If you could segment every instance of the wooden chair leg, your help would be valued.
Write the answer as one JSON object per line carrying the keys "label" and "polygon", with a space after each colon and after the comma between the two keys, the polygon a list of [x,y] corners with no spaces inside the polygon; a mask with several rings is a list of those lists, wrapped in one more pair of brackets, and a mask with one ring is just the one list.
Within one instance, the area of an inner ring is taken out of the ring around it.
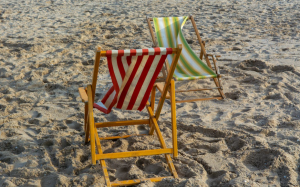
{"label": "wooden chair leg", "polygon": [[171,104],[171,117],[172,129],[172,133],[173,149],[173,158],[177,158],[178,156],[177,139],[177,132],[176,115],[176,109],[175,92],[175,83],[173,79],[172,79],[170,87]]}
{"label": "wooden chair leg", "polygon": [[[94,165],[96,164],[96,160],[95,143],[95,126],[93,112],[93,105],[92,90],[92,86],[90,85],[87,86],[88,102],[88,116],[89,130],[86,132],[90,132],[90,140],[91,150],[92,164]],[[87,135],[86,138],[88,137]]]}
{"label": "wooden chair leg", "polygon": [[[222,90],[219,88],[218,89],[218,90],[220,94],[223,99],[226,97]],[[216,86],[219,87],[220,87],[220,85],[217,78],[213,78],[214,81]]]}
{"label": "wooden chair leg", "polygon": [[[154,110],[155,102],[155,98],[156,84],[152,89],[151,95],[150,106],[152,110],[153,112]],[[150,119],[149,127],[150,125],[149,135],[153,135],[154,133],[154,126],[151,119]],[[149,117],[151,118],[151,116]]]}
{"label": "wooden chair leg", "polygon": [[90,135],[90,131],[89,133],[90,129],[89,119],[87,119],[87,124],[85,132],[85,144],[87,144],[90,140],[90,136],[89,138]]}
{"label": "wooden chair leg", "polygon": [[87,123],[88,119],[87,121],[88,117],[88,106],[89,105],[85,104],[85,108],[84,119],[84,129],[86,132]]}
{"label": "wooden chair leg", "polygon": [[[159,129],[156,117],[152,117],[151,119],[153,123],[153,126],[160,142],[161,143],[161,147],[164,149],[168,148],[167,147],[161,133],[160,129]],[[174,178],[178,178],[178,175],[175,168],[171,158],[170,154],[165,154],[165,157],[167,161],[169,168],[172,173],[174,177]],[[147,109],[150,116],[154,116],[154,112],[152,110],[150,106],[148,106]],[[160,101],[160,102],[164,102],[164,99]]]}
{"label": "wooden chair leg", "polygon": [[[204,52],[202,51],[204,51],[201,47],[200,58],[202,61],[203,59]],[[204,48],[205,46],[205,41],[202,41]]]}
{"label": "wooden chair leg", "polygon": [[96,163],[96,159],[95,144],[95,134],[94,130],[95,132],[94,125],[95,127],[93,118],[90,114],[89,122],[90,126],[90,135],[91,139],[90,140],[91,150],[92,164],[95,165]]}
{"label": "wooden chair leg", "polygon": [[[109,177],[106,164],[105,161],[106,160],[101,159],[100,161],[104,175],[107,187],[111,187],[111,183]],[[95,137],[96,143],[98,154],[103,154],[103,152],[101,146],[99,137],[97,132],[97,128],[96,127],[94,128],[95,132]]]}
{"label": "wooden chair leg", "polygon": [[85,137],[85,143],[86,145],[89,141],[89,125],[88,110],[88,106],[89,105],[85,104],[85,114],[84,123]]}
{"label": "wooden chair leg", "polygon": [[[219,78],[215,78],[214,80],[216,84],[217,87],[219,87],[218,90],[223,100],[224,98],[225,100],[225,96],[222,90],[220,78],[218,77]],[[216,58],[213,54],[212,58],[212,62],[213,61],[216,73],[218,75],[220,74],[219,69],[217,66]]]}

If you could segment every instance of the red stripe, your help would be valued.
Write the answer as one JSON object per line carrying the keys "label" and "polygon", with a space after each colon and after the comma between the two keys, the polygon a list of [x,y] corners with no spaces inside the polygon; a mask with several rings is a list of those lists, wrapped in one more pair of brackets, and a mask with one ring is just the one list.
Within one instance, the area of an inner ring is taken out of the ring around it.
{"label": "red stripe", "polygon": [[167,52],[166,54],[172,54],[173,51],[172,48],[166,48]]}
{"label": "red stripe", "polygon": [[112,51],[111,50],[107,50],[106,52],[106,56],[111,56],[112,55]]}
{"label": "red stripe", "polygon": [[154,55],[160,55],[160,51],[161,52],[160,48],[154,48],[154,52],[155,50]]}
{"label": "red stripe", "polygon": [[132,61],[132,56],[136,56],[136,49],[131,49],[130,52],[130,56],[127,57],[127,63],[129,67]]}
{"label": "red stripe", "polygon": [[114,89],[113,85],[108,91],[104,97],[101,101],[104,105],[105,104],[110,95],[113,93]]}
{"label": "red stripe", "polygon": [[108,62],[108,66],[110,74],[113,84],[113,86],[117,94],[119,91],[119,89],[117,81],[115,76],[114,71],[112,64],[111,56],[108,56],[107,59]]}
{"label": "red stripe", "polygon": [[148,49],[142,49],[142,55],[148,55]]}
{"label": "red stripe", "polygon": [[130,52],[130,56],[136,56],[136,49],[131,49]]}
{"label": "red stripe", "polygon": [[143,110],[143,109],[145,106],[150,95],[152,88],[159,73],[166,59],[167,55],[162,55],[160,60],[154,73],[150,82],[143,98],[138,109],[139,111]]}
{"label": "red stripe", "polygon": [[135,88],[131,98],[129,104],[127,108],[127,110],[132,110],[133,107],[135,103],[142,86],[143,86],[146,76],[147,76],[153,62],[155,57],[154,55],[150,55],[145,65],[145,67],[144,67],[140,77]]}
{"label": "red stripe", "polygon": [[118,101],[117,106],[117,108],[122,108],[123,104],[129,88],[132,82],[132,80],[133,80],[138,69],[144,56],[138,56],[136,63],[132,72],[126,84],[123,89]]}
{"label": "red stripe", "polygon": [[118,50],[118,55],[116,56],[123,56],[124,54],[124,50]]}
{"label": "red stripe", "polygon": [[128,66],[130,66],[130,65],[132,61],[131,62],[132,57],[130,56],[128,56],[126,57]]}

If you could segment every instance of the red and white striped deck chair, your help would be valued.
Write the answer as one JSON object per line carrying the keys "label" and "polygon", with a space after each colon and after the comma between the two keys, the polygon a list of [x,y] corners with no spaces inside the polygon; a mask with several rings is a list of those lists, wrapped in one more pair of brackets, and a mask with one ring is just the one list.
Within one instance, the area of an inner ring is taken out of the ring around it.
{"label": "red and white striped deck chair", "polygon": [[[143,179],[138,179],[122,181],[110,182],[105,161],[105,159],[110,159],[165,154],[167,162],[174,178],[178,178],[175,168],[171,159],[170,154],[174,157],[178,156],[177,143],[176,114],[175,102],[171,105],[172,137],[173,147],[168,149],[158,126],[158,121],[168,89],[174,90],[174,85],[173,74],[181,52],[181,44],[176,48],[157,48],[129,50],[117,50],[101,51],[100,47],[96,52],[93,76],[92,84],[87,86],[86,88],[80,87],[79,92],[82,100],[85,104],[85,122],[84,126],[85,132],[85,141],[87,144],[90,140],[91,146],[92,164],[96,164],[96,160],[100,160],[105,178],[107,186],[117,186],[132,185],[140,183]],[[103,153],[101,147],[100,140],[124,138],[130,137],[130,135],[98,138],[97,128],[121,126],[134,125],[140,125],[142,124],[149,125],[149,135],[153,135],[155,130],[161,145],[161,149],[146,150],[115,153]],[[93,108],[98,109],[106,114],[110,113],[113,107],[126,110],[142,110],[146,107],[150,117],[147,119],[123,121],[105,122],[94,123]],[[96,87],[100,58],[106,56],[113,85],[108,91],[101,101],[94,103]],[[154,113],[155,92],[156,88],[155,81],[168,55],[172,55],[173,59],[165,84],[164,90],[162,94],[155,112]],[[164,177],[152,178],[146,179],[154,182],[161,181]],[[150,104],[148,100],[151,93]],[[172,99],[176,99],[174,95]]]}

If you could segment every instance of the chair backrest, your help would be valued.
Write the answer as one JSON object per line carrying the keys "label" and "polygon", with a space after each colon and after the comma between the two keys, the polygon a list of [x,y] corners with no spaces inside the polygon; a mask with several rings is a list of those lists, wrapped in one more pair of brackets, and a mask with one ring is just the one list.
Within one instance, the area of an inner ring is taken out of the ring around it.
{"label": "chair backrest", "polygon": [[[93,105],[100,110],[105,113],[109,113],[113,106],[120,109],[131,110],[142,110],[145,106],[147,102],[156,79],[166,59],[169,54],[176,53],[177,48],[156,48],[144,49],[120,50],[98,51],[98,55],[107,57],[107,62],[113,85],[109,90],[100,102]],[[93,71],[97,74],[99,65],[98,66],[95,61],[95,68],[97,68],[97,72]],[[93,76],[93,79],[97,78],[97,76]],[[96,57],[96,60],[101,59]],[[93,91],[96,89],[94,87]]]}
{"label": "chair backrest", "polygon": [[[178,80],[183,80],[198,79],[210,77],[214,78],[218,76],[213,71],[213,70],[206,65],[206,64],[202,62],[200,58],[196,55],[188,44],[182,32],[182,28],[189,17],[173,17],[153,18],[154,26],[156,34],[159,47],[174,47],[179,44],[183,44],[182,52],[177,65],[174,73],[174,77]],[[171,64],[171,57],[168,57],[168,63]]]}

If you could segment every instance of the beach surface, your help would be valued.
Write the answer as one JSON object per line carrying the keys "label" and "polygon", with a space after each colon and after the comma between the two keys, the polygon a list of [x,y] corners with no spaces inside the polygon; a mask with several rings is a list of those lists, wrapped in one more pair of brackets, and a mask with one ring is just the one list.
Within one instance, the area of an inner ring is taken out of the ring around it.
{"label": "beach surface", "polygon": [[[116,49],[145,48],[153,47],[145,16],[154,17],[183,16],[193,15],[202,38],[206,43],[206,52],[222,56],[218,60],[226,99],[176,104],[177,116],[179,157],[173,160],[180,179],[164,180],[157,183],[146,181],[137,186],[144,187],[184,187],[220,187],[240,186],[259,187],[300,186],[300,17],[300,0],[172,0],[168,1],[148,0],[93,0],[89,1],[77,0],[9,0],[1,0],[0,5],[0,186],[6,187],[21,186],[26,187],[95,186],[105,186],[104,176],[99,161],[96,166],[91,164],[90,144],[84,145],[84,105],[81,101],[77,88],[91,84],[95,50],[98,45],[104,50]],[[113,181],[171,175],[164,156],[157,156],[107,160],[109,178]],[[151,136],[145,136],[123,139],[102,141],[102,147],[105,153],[160,148],[158,138]],[[141,119],[147,117],[147,112],[123,111],[116,109],[106,116],[95,109],[95,120],[99,122],[120,120]],[[101,59],[100,64],[96,97],[100,100],[112,85],[105,59]],[[99,129],[99,137],[144,133],[148,133],[148,126],[137,126]],[[159,121],[159,125],[167,145],[171,146],[171,125],[170,102],[166,101]],[[176,82],[176,88],[181,90],[213,86],[212,80],[196,80],[185,82]],[[196,53],[200,54],[200,47],[190,21],[183,28],[186,39]],[[207,91],[203,93],[176,94],[178,100],[212,95],[216,93]],[[161,95],[157,91],[157,98]]]}

